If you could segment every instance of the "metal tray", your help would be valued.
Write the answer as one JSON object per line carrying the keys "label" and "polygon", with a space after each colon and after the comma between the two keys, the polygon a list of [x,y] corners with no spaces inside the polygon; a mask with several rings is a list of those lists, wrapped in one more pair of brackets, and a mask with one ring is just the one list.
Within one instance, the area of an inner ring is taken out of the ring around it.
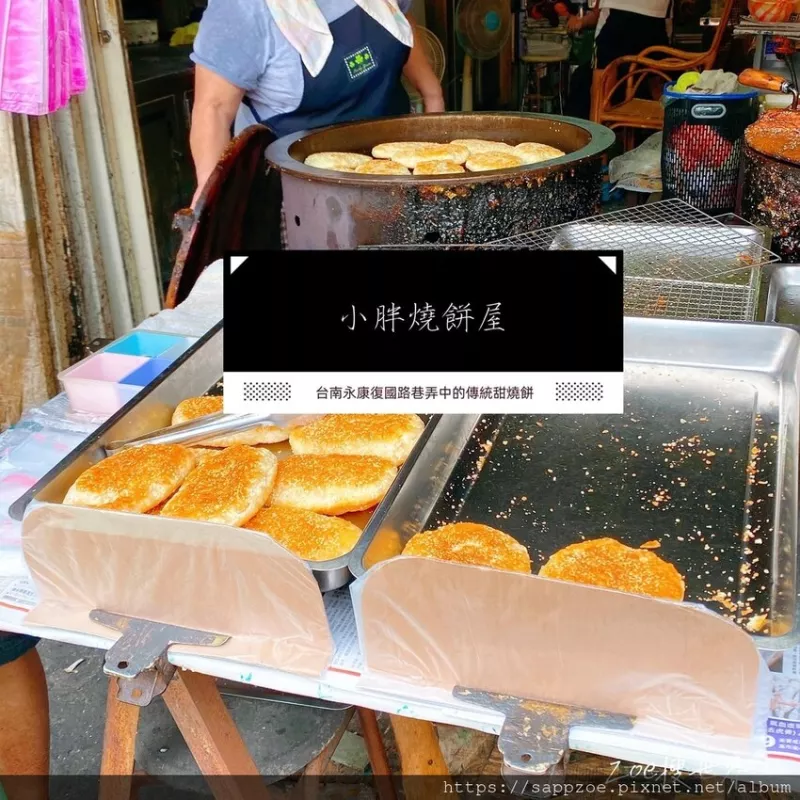
{"label": "metal tray", "polygon": [[773,268],[770,280],[764,321],[797,327],[800,327],[800,265],[781,265]]}
{"label": "metal tray", "polygon": [[[104,446],[116,440],[132,438],[169,425],[174,408],[184,398],[206,394],[219,394],[221,389],[223,327],[221,321],[155,381],[138,394],[134,399],[108,420],[12,505],[9,512],[13,519],[22,520],[26,509],[34,504],[60,504],[69,488],[79,475],[93,464],[105,457]],[[339,588],[350,582],[349,553],[336,559],[323,562],[307,562],[323,592]],[[409,460],[414,461],[435,427],[436,418],[430,420]],[[408,470],[403,467],[386,497],[390,501]],[[356,521],[365,526],[369,516],[363,513]],[[270,446],[280,456],[281,450],[288,451],[288,447]]]}
{"label": "metal tray", "polygon": [[351,558],[351,571],[361,576],[382,549],[381,540],[398,535],[403,543],[416,532],[459,520],[481,522],[508,532],[528,546],[536,570],[555,551],[580,539],[605,535],[637,547],[653,539],[660,542],[659,554],[677,566],[686,579],[688,602],[699,602],[745,626],[761,613],[768,616],[762,631],[750,629],[763,649],[781,649],[798,637],[798,394],[800,390],[800,335],[793,330],[769,325],[628,318],[626,322],[626,409],[623,415],[530,416],[446,415],[439,421],[393,501],[379,506]]}

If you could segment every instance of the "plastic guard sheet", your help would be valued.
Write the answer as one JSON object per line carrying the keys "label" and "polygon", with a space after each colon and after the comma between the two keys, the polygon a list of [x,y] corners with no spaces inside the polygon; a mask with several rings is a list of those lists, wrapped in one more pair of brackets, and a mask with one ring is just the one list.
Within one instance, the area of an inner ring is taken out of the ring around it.
{"label": "plastic guard sheet", "polygon": [[235,660],[310,676],[320,676],[332,657],[333,645],[318,585],[306,565],[267,537],[237,528],[151,516],[45,504],[30,511],[23,523],[23,550],[40,602],[27,617],[25,622],[110,638],[114,632],[91,621],[88,615],[94,609],[232,636],[222,647],[175,647],[183,652]]}
{"label": "plastic guard sheet", "polygon": [[765,721],[758,712],[760,692],[766,691],[767,669],[749,637],[735,625],[702,608],[536,577],[425,559],[399,557],[374,566],[351,587],[366,668],[362,681],[397,680],[451,691],[457,685],[491,692],[635,716],[637,733],[677,743],[683,742],[722,752],[752,752],[754,740],[763,750]]}

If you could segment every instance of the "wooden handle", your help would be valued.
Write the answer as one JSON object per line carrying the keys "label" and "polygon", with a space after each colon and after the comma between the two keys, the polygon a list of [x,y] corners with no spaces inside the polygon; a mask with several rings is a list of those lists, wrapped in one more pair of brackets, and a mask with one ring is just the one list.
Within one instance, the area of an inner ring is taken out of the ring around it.
{"label": "wooden handle", "polygon": [[771,92],[788,93],[788,82],[782,77],[759,70],[750,68],[743,71],[739,77],[739,83],[745,86]]}

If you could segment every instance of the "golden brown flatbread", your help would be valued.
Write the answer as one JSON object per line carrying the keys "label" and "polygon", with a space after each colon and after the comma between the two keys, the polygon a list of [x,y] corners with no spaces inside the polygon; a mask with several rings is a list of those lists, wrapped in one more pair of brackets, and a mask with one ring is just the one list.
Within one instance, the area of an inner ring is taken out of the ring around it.
{"label": "golden brown flatbread", "polygon": [[419,533],[410,538],[403,551],[403,555],[430,558],[529,574],[531,570],[530,557],[526,548],[512,537],[498,530],[482,524],[463,522],[443,526],[437,530]]}
{"label": "golden brown flatbread", "polygon": [[518,155],[513,153],[493,152],[483,152],[469,157],[466,162],[466,166],[469,171],[478,172],[511,169],[520,167],[524,165],[524,160]]}
{"label": "golden brown flatbread", "polygon": [[305,160],[305,164],[312,167],[333,171],[352,172],[359,166],[372,160],[370,156],[355,153],[341,152],[322,152],[309,155]]}
{"label": "golden brown flatbread", "polygon": [[402,464],[408,457],[424,428],[424,422],[415,414],[331,414],[293,431],[290,435],[290,444],[295,454],[331,454],[365,456],[373,456],[387,460],[396,465]]}
{"label": "golden brown flatbread", "polygon": [[293,455],[279,462],[278,475],[270,505],[297,508],[333,516],[369,509],[381,502],[397,474],[397,467],[387,460],[370,456],[336,455]]}
{"label": "golden brown flatbread", "polygon": [[471,156],[481,153],[492,152],[497,152],[514,153],[514,147],[502,141],[496,141],[477,139],[459,139],[451,141],[451,144],[463,146],[467,148]]}
{"label": "golden brown flatbread", "polygon": [[465,173],[465,169],[461,165],[451,161],[424,161],[417,164],[413,171],[413,175],[439,175]]}
{"label": "golden brown flatbread", "polygon": [[523,159],[524,163],[529,164],[539,163],[545,161],[565,156],[565,152],[547,145],[530,142],[518,144],[514,149],[515,153]]}
{"label": "golden brown flatbread", "polygon": [[405,151],[409,152],[420,148],[434,146],[434,142],[393,142],[376,145],[372,150],[372,154],[375,159],[385,159],[394,160],[395,153]]}
{"label": "golden brown flatbread", "polygon": [[447,144],[435,144],[423,147],[415,148],[409,151],[398,151],[393,155],[393,160],[413,170],[420,162],[435,161],[448,161],[458,164],[464,164],[470,155],[467,147]]}
{"label": "golden brown flatbread", "polygon": [[568,581],[658,598],[681,601],[685,593],[685,583],[677,569],[650,550],[630,548],[611,538],[599,538],[570,545],[556,552],[540,570],[539,575],[543,577]]}
{"label": "golden brown flatbread", "polygon": [[190,449],[179,445],[144,445],[119,452],[97,463],[81,474],[67,492],[63,504],[68,505],[137,513],[144,513],[157,506],[174,493],[196,465],[196,458]]}
{"label": "golden brown flatbread", "polygon": [[324,561],[337,558],[351,552],[361,535],[361,530],[354,524],[341,518],[322,515],[311,511],[285,507],[269,507],[260,510],[244,527],[250,530],[266,533],[273,539],[299,558],[310,561]]}
{"label": "golden brown flatbread", "polygon": [[277,458],[270,450],[242,445],[235,445],[224,450],[192,471],[176,494],[170,499],[161,511],[162,516],[223,524],[237,527],[242,525],[254,516],[256,512],[268,502],[275,483],[277,471]]}
{"label": "golden brown flatbread", "polygon": [[402,165],[390,160],[375,160],[364,163],[354,171],[358,174],[387,175],[409,175],[409,170]]}

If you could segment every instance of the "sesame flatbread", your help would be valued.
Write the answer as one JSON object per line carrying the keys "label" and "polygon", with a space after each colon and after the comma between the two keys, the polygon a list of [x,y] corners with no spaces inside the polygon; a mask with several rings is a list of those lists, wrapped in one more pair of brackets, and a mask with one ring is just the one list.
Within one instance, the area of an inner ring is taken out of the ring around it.
{"label": "sesame flatbread", "polygon": [[323,152],[313,154],[307,157],[304,163],[309,166],[322,169],[345,172],[352,172],[360,166],[372,160],[371,157],[356,153],[338,152]]}
{"label": "sesame flatbread", "polygon": [[402,165],[390,160],[372,160],[361,165],[354,171],[358,174],[385,175],[409,175],[409,170]]}
{"label": "sesame flatbread", "polygon": [[460,173],[466,172],[461,165],[451,161],[423,161],[416,165],[413,171],[413,175],[438,175]]}
{"label": "sesame flatbread", "polygon": [[481,153],[496,152],[514,153],[514,148],[510,145],[500,141],[495,141],[476,139],[459,139],[451,142],[452,145],[462,146],[467,148],[471,156]]}
{"label": "sesame flatbread", "polygon": [[434,146],[434,142],[392,142],[377,145],[372,150],[372,156],[376,159],[385,159],[394,160],[395,154],[398,152],[408,151],[409,152],[420,148]]}
{"label": "sesame flatbread", "polygon": [[424,147],[416,148],[410,151],[397,151],[393,157],[395,161],[411,169],[415,168],[420,162],[435,161],[449,161],[458,164],[464,164],[470,155],[467,148],[462,146],[446,144],[435,144]]}
{"label": "sesame flatbread", "polygon": [[564,152],[556,148],[547,145],[530,142],[518,144],[514,149],[515,153],[523,159],[526,164],[538,163],[564,156]]}
{"label": "sesame flatbread", "polygon": [[525,162],[521,157],[515,154],[496,152],[486,152],[470,156],[466,162],[466,166],[469,171],[478,172],[511,169],[523,166]]}

